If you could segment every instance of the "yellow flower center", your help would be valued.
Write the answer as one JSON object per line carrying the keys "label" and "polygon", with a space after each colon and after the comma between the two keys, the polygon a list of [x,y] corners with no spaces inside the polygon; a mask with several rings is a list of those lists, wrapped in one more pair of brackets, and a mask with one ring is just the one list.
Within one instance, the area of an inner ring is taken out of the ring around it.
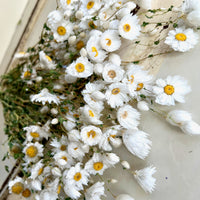
{"label": "yellow flower center", "polygon": [[30,71],[26,71],[25,73],[24,71],[24,77],[26,78],[31,76],[31,72]]}
{"label": "yellow flower center", "polygon": [[20,182],[18,182],[14,184],[11,189],[13,193],[18,194],[19,194],[23,191],[24,187],[22,183]]}
{"label": "yellow flower center", "polygon": [[66,1],[67,5],[71,4],[71,0],[68,0]]}
{"label": "yellow flower center", "polygon": [[101,162],[97,162],[93,164],[93,166],[94,170],[99,171],[103,168],[103,163]]}
{"label": "yellow flower center", "polygon": [[78,50],[82,49],[85,45],[83,41],[78,41],[76,45],[77,50]]}
{"label": "yellow flower center", "polygon": [[85,68],[85,67],[82,63],[78,63],[75,65],[75,69],[76,69],[78,73],[80,73],[84,72]]}
{"label": "yellow flower center", "polygon": [[129,24],[125,24],[123,27],[123,28],[125,32],[129,32],[131,30],[131,26]]}
{"label": "yellow flower center", "polygon": [[93,114],[92,110],[89,110],[89,115],[90,117],[94,117],[94,112]]}
{"label": "yellow flower center", "polygon": [[31,195],[31,191],[27,188],[22,192],[22,196],[26,198],[30,197]]}
{"label": "yellow flower center", "polygon": [[115,95],[119,94],[120,93],[120,89],[119,88],[115,88],[112,90],[112,94]]}
{"label": "yellow flower center", "polygon": [[61,188],[61,185],[59,185],[57,190],[57,194],[60,194],[61,190],[62,186]]}
{"label": "yellow flower center", "polygon": [[93,57],[97,57],[98,56],[98,52],[96,48],[97,47],[92,47],[92,52],[95,52],[97,54]]}
{"label": "yellow flower center", "polygon": [[30,157],[31,158],[33,158],[37,155],[38,151],[37,147],[36,147],[32,145],[33,146],[29,146],[26,150],[26,155]]}
{"label": "yellow flower center", "polygon": [[116,77],[116,72],[114,70],[110,70],[109,72],[108,70],[108,76],[113,79],[114,78]]}
{"label": "yellow flower center", "polygon": [[111,136],[112,138],[116,138],[116,135],[110,135],[110,137],[108,137],[108,141],[110,141]]}
{"label": "yellow flower center", "polygon": [[77,114],[73,114],[74,118],[78,118],[81,117]]}
{"label": "yellow flower center", "polygon": [[92,130],[88,132],[87,133],[88,138],[93,137],[91,138],[95,138],[96,134],[97,133],[93,130]]}
{"label": "yellow flower center", "polygon": [[184,33],[179,33],[175,35],[175,38],[179,41],[184,41],[188,38],[187,37]]}
{"label": "yellow flower center", "polygon": [[110,38],[109,40],[107,37],[106,41],[107,41],[106,45],[109,46],[111,46],[112,42]]}
{"label": "yellow flower center", "polygon": [[96,29],[97,27],[94,23],[93,21],[90,21],[88,24],[89,27],[93,29]]}
{"label": "yellow flower center", "polygon": [[34,138],[38,138],[40,136],[39,133],[35,132],[31,132],[30,135]]}
{"label": "yellow flower center", "polygon": [[128,112],[126,111],[122,114],[122,118],[125,119],[128,117]]}
{"label": "yellow flower center", "polygon": [[25,52],[19,52],[19,54],[24,55],[25,55]]}
{"label": "yellow flower center", "polygon": [[129,76],[132,78],[129,80],[132,85],[134,81],[134,76],[133,75]]}
{"label": "yellow flower center", "polygon": [[79,181],[82,177],[81,173],[79,172],[74,175],[74,179],[75,181]]}
{"label": "yellow flower center", "polygon": [[48,56],[47,55],[45,56],[48,60],[49,61],[51,62],[53,60]]}
{"label": "yellow flower center", "polygon": [[75,150],[75,151],[79,148],[77,147],[73,149]]}
{"label": "yellow flower center", "polygon": [[68,160],[66,156],[62,156],[62,159],[66,161],[67,163]]}
{"label": "yellow flower center", "polygon": [[61,151],[65,151],[66,149],[66,145],[61,145],[60,149]]}
{"label": "yellow flower center", "polygon": [[136,91],[140,91],[144,86],[144,84],[143,83],[139,83],[137,86]]}
{"label": "yellow flower center", "polygon": [[65,27],[61,26],[60,25],[57,29],[57,33],[62,36],[66,34],[66,30]]}
{"label": "yellow flower center", "polygon": [[168,95],[172,95],[173,94],[175,90],[173,86],[172,85],[168,85],[164,87],[164,92]]}
{"label": "yellow flower center", "polygon": [[43,171],[43,167],[39,169],[38,172],[38,176],[40,176],[41,175]]}
{"label": "yellow flower center", "polygon": [[94,2],[93,1],[89,1],[87,5],[87,9],[89,10],[89,9],[93,8],[94,4]]}

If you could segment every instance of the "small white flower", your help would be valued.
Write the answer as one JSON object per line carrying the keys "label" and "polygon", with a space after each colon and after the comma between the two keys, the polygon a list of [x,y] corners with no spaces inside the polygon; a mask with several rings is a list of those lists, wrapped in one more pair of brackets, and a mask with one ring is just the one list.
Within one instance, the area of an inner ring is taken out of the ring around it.
{"label": "small white flower", "polygon": [[124,74],[124,70],[119,66],[117,66],[113,64],[108,62],[108,63],[105,64],[102,74],[104,81],[108,82],[106,83],[118,82],[122,80]]}
{"label": "small white flower", "polygon": [[35,95],[31,95],[30,98],[31,102],[40,102],[44,105],[48,102],[49,104],[54,103],[58,105],[60,102],[59,98],[55,95],[51,94],[47,88],[44,88],[44,89],[40,91],[40,93]]}
{"label": "small white flower", "polygon": [[26,65],[23,69],[23,71],[21,75],[21,78],[26,82],[29,84],[32,84],[32,81],[37,79],[37,73],[35,69],[33,68],[34,69],[29,69]]}
{"label": "small white flower", "polygon": [[103,49],[109,52],[111,52],[115,51],[119,49],[121,45],[121,41],[119,35],[118,36],[118,31],[114,30],[108,30],[104,32],[101,36],[100,42]]}
{"label": "small white flower", "polygon": [[81,19],[83,16],[83,12],[79,10],[75,13],[75,15],[77,19]]}
{"label": "small white flower", "polygon": [[81,0],[82,4],[80,8],[80,9],[84,14],[84,16],[90,15],[89,16],[93,14],[100,9],[100,8],[102,4],[100,0]]}
{"label": "small white flower", "polygon": [[21,178],[17,176],[16,177],[14,180],[9,181],[8,185],[9,189],[9,193],[14,193],[19,195],[22,191],[23,193],[24,187],[24,180]]}
{"label": "small white flower", "polygon": [[62,8],[62,9],[67,10],[71,10],[76,8],[73,7],[77,4],[74,3],[77,3],[77,0],[60,0],[60,4]]}
{"label": "small white flower", "polygon": [[39,176],[42,174],[44,167],[44,163],[43,165],[42,160],[40,160],[40,161],[36,163],[36,164],[31,167],[31,174],[30,178],[34,180]]}
{"label": "small white flower", "polygon": [[122,37],[126,39],[131,40],[137,39],[137,38],[140,34],[141,26],[139,25],[139,21],[136,15],[132,16],[131,14],[124,16],[119,23],[119,28],[118,26],[119,33]]}
{"label": "small white flower", "polygon": [[63,18],[63,15],[61,11],[57,10],[53,10],[55,11],[50,12],[47,17],[47,24],[49,28],[54,29],[54,28],[58,22],[59,23]]}
{"label": "small white flower", "polygon": [[171,105],[175,105],[175,101],[182,103],[184,103],[185,102],[184,97],[187,94],[191,91],[191,88],[187,85],[187,81],[183,78],[177,75],[178,76],[168,76],[165,80],[161,79],[158,79],[156,82],[156,86],[153,87],[153,91],[155,95],[156,93],[156,98],[155,102],[162,105],[166,105],[170,106]]}
{"label": "small white flower", "polygon": [[193,121],[189,121],[187,122],[180,127],[184,133],[191,135],[200,135],[200,125]]}
{"label": "small white flower", "polygon": [[177,28],[174,30],[169,31],[168,35],[165,41],[165,43],[172,47],[175,51],[185,52],[193,48],[198,42],[198,34],[193,31],[194,30],[190,28],[186,29],[183,27],[181,28]]}
{"label": "small white flower", "polygon": [[127,103],[130,99],[127,94],[128,92],[126,85],[122,83],[114,83],[110,85],[107,90],[105,94],[107,102],[112,108],[115,108],[121,106],[125,103]]}
{"label": "small white flower", "polygon": [[93,64],[89,62],[87,58],[85,57],[79,57],[79,58],[67,67],[66,72],[68,74],[75,77],[82,78],[86,78],[92,75],[93,73]]}
{"label": "small white flower", "polygon": [[118,112],[117,113],[117,118],[121,126],[122,126],[127,129],[137,129],[138,124],[139,126],[140,113],[135,109],[131,106],[129,105],[124,105],[123,107],[119,108]]}
{"label": "small white flower", "polygon": [[57,138],[53,139],[52,140],[50,144],[53,148],[53,151],[56,153],[62,151],[66,151],[67,149],[68,141],[67,136],[62,135],[62,137],[58,140]]}
{"label": "small white flower", "polygon": [[100,128],[93,126],[90,125],[90,126],[83,127],[81,130],[81,133],[80,134],[82,139],[84,143],[90,145],[88,146],[93,146],[99,143],[101,139],[102,135],[102,132]]}
{"label": "small white flower", "polygon": [[76,36],[74,34],[72,37],[71,35],[68,39],[68,41],[69,45],[74,45],[76,42]]}
{"label": "small white flower", "polygon": [[56,67],[56,65],[50,57],[43,52],[45,51],[40,51],[39,53],[40,67],[43,69],[55,69]]}
{"label": "small white flower", "polygon": [[96,183],[89,188],[87,190],[85,194],[85,196],[86,200],[101,200],[101,196],[104,195],[105,190],[104,187],[104,182],[98,182]]}
{"label": "small white flower", "polygon": [[146,192],[152,193],[153,192],[155,188],[155,184],[156,180],[152,175],[156,172],[156,168],[152,166],[150,166],[143,169],[134,171],[134,175],[135,179],[137,180],[139,184],[143,189]]}
{"label": "small white flower", "polygon": [[130,164],[126,161],[121,161],[121,165],[126,169],[130,169]]}
{"label": "small white flower", "polygon": [[126,130],[123,134],[123,142],[126,147],[127,148],[129,152],[138,157],[141,159],[145,159],[148,155],[150,151],[152,143],[148,138],[148,134],[142,131],[138,130]]}
{"label": "small white flower", "polygon": [[74,199],[79,199],[81,195],[81,193],[80,193],[78,188],[74,186],[66,184],[65,183],[64,190],[65,194],[70,197]]}
{"label": "small white flower", "polygon": [[117,196],[116,199],[117,200],[134,200],[130,195],[126,194],[121,194]]}
{"label": "small white flower", "polygon": [[148,111],[149,109],[149,104],[147,102],[143,101],[139,101],[137,104],[137,108],[141,111]]}
{"label": "small white flower", "polygon": [[43,145],[37,142],[35,143],[27,143],[24,149],[23,148],[23,152],[25,155],[25,161],[29,162],[28,163],[37,161],[38,158],[43,156]]}
{"label": "small white flower", "polygon": [[51,110],[51,114],[56,115],[58,114],[58,110],[56,108],[52,108]]}
{"label": "small white flower", "polygon": [[83,47],[80,51],[81,58],[82,57],[86,57],[87,55],[87,50],[84,48]]}
{"label": "small white flower", "polygon": [[114,53],[111,53],[109,56],[109,61],[115,65],[120,66],[121,64],[121,59],[119,55]]}

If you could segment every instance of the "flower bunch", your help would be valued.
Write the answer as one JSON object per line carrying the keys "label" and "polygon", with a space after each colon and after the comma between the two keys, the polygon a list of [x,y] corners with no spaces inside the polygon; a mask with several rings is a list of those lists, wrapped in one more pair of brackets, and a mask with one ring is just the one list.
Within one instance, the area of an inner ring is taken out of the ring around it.
{"label": "flower bunch", "polygon": [[[157,169],[152,166],[139,170],[133,170],[129,163],[112,151],[123,144],[132,155],[144,160],[149,154],[152,143],[148,134],[140,129],[140,122],[141,112],[150,110],[162,115],[172,124],[178,126],[185,132],[191,134],[200,134],[200,126],[191,120],[191,115],[184,111],[172,111],[167,114],[163,113],[157,105],[174,106],[176,102],[184,103],[184,98],[191,90],[186,80],[179,76],[169,76],[165,79],[156,79],[137,60],[126,63],[121,57],[119,52],[126,41],[140,45],[140,39],[141,35],[148,37],[154,30],[146,31],[147,27],[154,24],[156,28],[170,32],[164,41],[176,51],[184,52],[194,47],[198,40],[197,28],[187,24],[181,26],[183,16],[188,16],[190,22],[197,20],[192,18],[192,12],[199,12],[198,8],[193,6],[193,0],[185,1],[181,9],[172,6],[168,9],[146,10],[138,6],[135,1],[125,0],[58,0],[58,9],[51,12],[44,27],[40,41],[35,47],[29,48],[27,52],[18,54],[19,63],[17,67],[3,77],[2,82],[3,89],[0,97],[5,109],[6,129],[9,139],[10,152],[15,158],[20,160],[20,175],[9,182],[9,191],[29,199],[32,195],[37,200],[53,200],[65,198],[74,199],[99,200],[104,195],[107,184],[102,177],[104,171],[120,163],[123,168],[131,172],[145,192],[152,193],[155,188],[155,179],[153,175]],[[156,15],[164,15],[175,12],[177,16],[174,21],[163,23],[157,22],[156,24],[151,21]],[[134,199],[127,195],[120,195],[116,199]],[[153,45],[158,46],[161,40],[156,40]],[[140,16],[145,17],[149,21],[141,21]],[[146,58],[140,60],[149,59],[155,55],[151,54]],[[114,183],[118,180],[112,179],[109,183]],[[199,26],[196,23],[191,25]]]}

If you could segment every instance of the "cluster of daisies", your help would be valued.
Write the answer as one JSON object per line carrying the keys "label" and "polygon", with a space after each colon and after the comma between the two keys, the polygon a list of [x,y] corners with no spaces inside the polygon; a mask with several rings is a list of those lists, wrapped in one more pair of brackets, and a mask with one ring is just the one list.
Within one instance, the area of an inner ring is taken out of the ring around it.
{"label": "cluster of daisies", "polygon": [[[145,192],[150,193],[154,192],[156,180],[153,176],[157,169],[152,165],[136,171],[129,163],[111,151],[124,145],[130,153],[144,160],[149,154],[152,143],[149,134],[139,129],[140,112],[152,110],[161,114],[170,124],[180,127],[186,134],[200,134],[200,126],[193,121],[190,113],[180,110],[174,110],[164,115],[155,105],[174,106],[176,102],[184,103],[184,98],[191,90],[185,79],[179,76],[169,76],[165,79],[156,79],[149,72],[144,70],[142,66],[131,63],[124,65],[118,52],[124,40],[135,41],[140,37],[142,28],[137,12],[139,8],[135,1],[125,0],[58,0],[58,9],[49,13],[47,21],[47,33],[54,39],[47,41],[52,54],[42,48],[38,53],[38,61],[30,69],[30,62],[31,52],[17,54],[17,57],[27,61],[22,70],[20,77],[27,86],[45,82],[44,77],[38,75],[40,71],[60,71],[61,74],[51,90],[46,87],[30,95],[30,102],[40,106],[38,115],[49,116],[44,124],[31,124],[23,128],[25,136],[22,151],[23,155],[22,169],[27,174],[26,178],[18,176],[9,182],[9,191],[22,196],[28,199],[33,197],[37,200],[53,200],[65,198],[74,199],[99,200],[106,197],[107,183],[102,177],[104,171],[118,164],[131,173]],[[186,0],[179,12],[187,17],[187,23],[180,22],[177,28],[170,30],[165,42],[176,51],[184,52],[194,47],[198,40],[198,35],[194,30],[199,25],[200,1]],[[118,200],[134,200],[131,196],[124,194],[112,197]],[[78,99],[82,102],[80,107],[73,104]],[[149,5],[150,1],[140,1],[141,5]],[[115,184],[117,179],[111,179],[109,183]],[[72,54],[76,55],[73,60],[68,61]],[[60,60],[65,60],[65,64],[58,64]],[[84,87],[76,88],[83,82]],[[54,134],[55,126],[58,131]],[[66,45],[69,50],[66,52]]]}

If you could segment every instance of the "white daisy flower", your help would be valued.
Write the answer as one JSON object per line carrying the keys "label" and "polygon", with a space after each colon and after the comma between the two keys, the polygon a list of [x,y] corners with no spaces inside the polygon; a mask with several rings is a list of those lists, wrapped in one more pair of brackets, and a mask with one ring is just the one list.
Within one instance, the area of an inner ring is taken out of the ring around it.
{"label": "white daisy flower", "polygon": [[119,33],[122,37],[126,39],[131,40],[137,39],[140,34],[141,26],[139,25],[139,21],[136,15],[132,16],[131,14],[124,16],[119,23],[119,28],[118,26]]}
{"label": "white daisy flower", "polygon": [[119,134],[120,129],[121,131],[121,127],[118,125],[114,126],[113,126],[109,128],[103,133],[102,138],[99,143],[99,148],[100,148],[106,151],[110,151],[112,150],[112,146],[116,147],[119,143],[119,139],[120,141],[122,140],[117,137]]}
{"label": "white daisy flower", "polygon": [[9,193],[14,193],[18,195],[23,192],[24,188],[24,180],[21,178],[17,176],[16,177],[16,178],[8,183]]}
{"label": "white daisy flower", "polygon": [[114,83],[110,85],[107,90],[105,94],[107,102],[112,108],[115,108],[121,106],[125,103],[127,103],[130,99],[127,95],[128,91],[126,85],[122,83]]}
{"label": "white daisy flower", "polygon": [[152,166],[150,166],[143,169],[134,171],[134,175],[135,179],[137,180],[139,184],[143,189],[145,192],[152,193],[154,191],[155,187],[155,185],[156,179],[153,177],[151,176],[156,172],[156,168]]}
{"label": "white daisy flower", "polygon": [[103,123],[100,119],[101,115],[100,112],[98,112],[91,108],[90,106],[86,105],[85,106],[80,108],[81,114],[81,118],[84,122],[89,123],[96,125],[102,124]]}
{"label": "white daisy flower", "polygon": [[30,142],[33,140],[42,140],[43,138],[48,139],[48,138],[50,135],[48,131],[46,131],[44,127],[42,127],[35,125],[31,125],[33,126],[24,127],[23,130],[26,131],[26,140]]}
{"label": "white daisy flower", "polygon": [[53,158],[54,158],[56,164],[62,169],[66,168],[70,168],[73,163],[73,159],[72,158],[67,152],[63,151],[56,153]]}
{"label": "white daisy flower", "polygon": [[63,10],[69,10],[76,9],[73,7],[77,4],[74,3],[77,3],[77,0],[60,0],[60,4]]}
{"label": "white daisy flower", "polygon": [[98,182],[96,183],[89,188],[87,190],[85,194],[85,196],[86,200],[101,200],[101,196],[103,196],[105,191],[104,186],[104,182]]}
{"label": "white daisy flower", "polygon": [[185,52],[193,48],[198,42],[198,34],[193,31],[194,30],[190,28],[186,29],[183,27],[181,28],[177,28],[174,30],[169,31],[168,36],[166,38],[165,43],[172,47],[175,51]]}
{"label": "white daisy flower", "polygon": [[14,58],[19,59],[25,59],[29,57],[30,55],[30,53],[25,52],[21,51],[23,52],[19,52],[14,55]]}
{"label": "white daisy flower", "polygon": [[55,10],[51,12],[50,12],[47,17],[47,26],[52,29],[54,29],[57,23],[58,23],[63,20],[63,13],[59,10]]}
{"label": "white daisy flower", "polygon": [[41,90],[39,94],[31,95],[30,98],[31,102],[40,102],[44,105],[48,102],[49,104],[54,103],[58,105],[60,102],[59,98],[55,95],[51,94],[47,88],[43,88],[45,89]]}
{"label": "white daisy flower", "polygon": [[94,61],[99,63],[103,62],[106,57],[107,57],[107,53],[101,48],[100,43],[100,37],[95,36],[91,36],[88,41],[86,47],[86,49],[90,58]]}
{"label": "white daisy flower", "polygon": [[25,161],[29,162],[28,163],[37,161],[38,158],[43,156],[43,145],[37,142],[35,143],[27,143],[24,149],[23,148],[23,152],[25,155]]}
{"label": "white daisy flower", "polygon": [[113,64],[108,62],[108,63],[105,64],[102,74],[104,80],[109,83],[116,82],[118,82],[122,80],[124,74],[124,70],[119,66],[117,66]]}
{"label": "white daisy flower", "polygon": [[66,68],[66,73],[72,76],[74,76],[80,78],[86,78],[92,75],[93,73],[93,64],[89,62],[87,58],[85,57],[79,57],[78,59],[71,64]]}
{"label": "white daisy flower", "polygon": [[77,163],[75,166],[70,168],[67,172],[64,178],[64,180],[65,184],[66,184],[77,187],[79,190],[83,190],[83,185],[87,185],[89,180],[88,181],[89,175],[89,174],[86,170],[81,168],[82,163]]}
{"label": "white daisy flower", "polygon": [[40,160],[40,161],[36,163],[36,164],[31,167],[31,174],[30,178],[34,180],[35,179],[42,174],[42,173],[44,169],[44,163],[43,165],[42,160]]}
{"label": "white daisy flower", "polygon": [[140,113],[135,109],[131,106],[129,105],[124,105],[123,107],[119,108],[118,112],[117,113],[117,118],[121,126],[122,126],[127,129],[136,129],[137,131],[137,126],[139,125]]}
{"label": "white daisy flower", "polygon": [[51,58],[47,55],[46,55],[44,51],[40,51],[39,53],[40,67],[43,69],[55,69],[56,67],[56,65]]}
{"label": "white daisy flower", "polygon": [[82,161],[83,158],[86,152],[87,154],[89,151],[89,146],[85,144],[83,144],[79,142],[70,142],[68,146],[68,153],[74,158],[80,161]]}
{"label": "white daisy flower", "polygon": [[121,45],[121,40],[118,34],[118,31],[114,30],[108,30],[104,32],[101,36],[100,42],[103,49],[107,51],[107,52],[111,52],[115,51],[119,49]]}
{"label": "white daisy flower", "polygon": [[100,0],[81,0],[82,5],[81,5],[80,9],[84,14],[84,16],[91,15],[95,13],[95,12],[99,10],[102,4]]}
{"label": "white daisy flower", "polygon": [[130,195],[126,194],[121,194],[117,196],[116,199],[117,200],[134,200]]}
{"label": "white daisy flower", "polygon": [[153,91],[156,96],[156,98],[155,102],[162,105],[166,105],[170,106],[171,105],[175,105],[175,101],[182,103],[184,103],[185,102],[184,97],[187,94],[191,91],[191,88],[187,85],[187,81],[183,78],[177,75],[178,76],[168,76],[165,80],[161,79],[158,79],[156,82],[156,86],[153,87]]}
{"label": "white daisy flower", "polygon": [[91,126],[86,126],[81,129],[81,133],[80,133],[82,140],[84,143],[90,145],[88,146],[93,146],[99,143],[101,139],[102,135],[102,132],[100,128],[90,125]]}
{"label": "white daisy flower", "polygon": [[27,83],[29,83],[29,80],[31,84],[32,82],[32,80],[36,80],[37,76],[37,73],[35,69],[33,68],[30,70],[26,65],[23,69],[21,76],[21,79],[25,79],[26,80],[27,79],[28,80]]}
{"label": "white daisy flower", "polygon": [[142,159],[145,159],[148,155],[150,151],[152,143],[148,138],[149,135],[146,133],[142,131],[138,130],[133,130],[129,129],[124,132],[122,136],[123,136],[123,142],[126,147],[127,148],[129,152],[138,157]]}
{"label": "white daisy flower", "polygon": [[50,144],[53,148],[53,150],[56,154],[57,153],[61,151],[65,151],[67,150],[68,142],[67,136],[62,135],[62,136],[58,141],[58,138],[56,138],[52,139],[52,140]]}
{"label": "white daisy flower", "polygon": [[57,23],[53,30],[54,39],[58,42],[62,42],[68,39],[68,38],[73,32],[73,24],[68,21],[62,20],[61,22]]}

